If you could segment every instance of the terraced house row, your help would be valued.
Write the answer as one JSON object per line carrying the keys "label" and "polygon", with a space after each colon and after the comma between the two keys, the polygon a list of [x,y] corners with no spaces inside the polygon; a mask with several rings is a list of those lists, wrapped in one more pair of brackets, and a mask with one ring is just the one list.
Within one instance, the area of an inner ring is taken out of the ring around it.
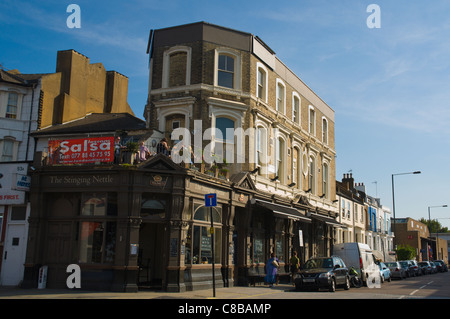
{"label": "terraced house row", "polygon": [[[25,156],[7,157],[12,147],[4,146],[2,167],[9,170],[14,185],[19,175],[25,175],[30,184],[28,188],[14,189],[22,195],[18,202],[2,201],[4,253],[20,252],[14,261],[4,258],[2,262],[2,278],[15,278],[9,284],[35,288],[43,265],[47,267],[47,288],[66,288],[67,265],[78,264],[81,268],[82,288],[127,291],[156,287],[175,292],[208,288],[212,285],[213,246],[216,286],[248,285],[265,277],[264,265],[273,251],[281,261],[280,280],[289,280],[287,262],[295,250],[303,262],[313,256],[330,256],[334,244],[348,241],[375,242],[367,232],[368,208],[364,201],[356,200],[335,181],[335,112],[279,59],[271,48],[255,35],[203,22],[150,31],[147,50],[149,61],[149,90],[143,120],[136,118],[126,102],[128,83],[126,77],[114,71],[106,71],[100,63],[91,64],[88,58],[73,50],[58,52],[57,72],[45,75],[28,75],[3,71],[1,85],[2,107],[13,111],[14,98],[6,98],[15,91],[28,89],[15,119],[8,116],[1,119],[11,126],[20,118],[20,129],[25,139],[4,134],[3,145],[13,139]],[[187,161],[179,163],[173,154],[169,156],[159,152],[162,139],[166,138],[170,147],[177,148],[182,137],[176,134],[184,127],[191,136],[191,145],[182,150],[192,154]],[[343,207],[348,199],[356,203],[353,207],[364,216],[355,229]],[[217,194],[217,206],[211,210],[205,207],[205,194]],[[215,162],[203,160],[207,151],[213,151]],[[96,152],[82,153],[88,145],[94,145]],[[23,230],[16,236],[12,229],[20,224]],[[19,162],[25,173],[17,174]],[[249,134],[234,134],[241,129]],[[336,185],[342,188],[337,197]]]}

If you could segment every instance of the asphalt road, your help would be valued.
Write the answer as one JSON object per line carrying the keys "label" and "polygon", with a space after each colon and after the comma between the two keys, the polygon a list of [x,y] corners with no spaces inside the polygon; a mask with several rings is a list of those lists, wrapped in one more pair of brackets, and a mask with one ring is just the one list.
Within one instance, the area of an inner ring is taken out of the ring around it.
{"label": "asphalt road", "polygon": [[381,283],[381,287],[369,288],[370,287],[352,288],[347,291],[342,288],[338,288],[335,293],[331,293],[322,291],[316,292],[307,291],[297,292],[293,290],[290,293],[286,292],[286,297],[290,298],[291,293],[297,299],[450,299],[450,272],[440,273],[403,279],[394,279],[390,282]]}
{"label": "asphalt road", "polygon": [[361,287],[348,290],[338,287],[334,293],[325,290],[317,291],[296,291],[292,285],[278,285],[271,288],[264,285],[253,287],[243,287],[217,288],[215,299],[211,289],[179,293],[172,293],[157,291],[141,291],[134,293],[100,292],[67,289],[63,290],[41,289],[16,289],[0,288],[0,299],[116,299],[172,299],[187,300],[191,299],[202,300],[210,299],[233,300],[245,299],[252,300],[276,300],[292,300],[307,299],[311,300],[332,299],[444,299],[450,299],[450,272],[402,279],[394,279],[390,282],[385,282],[378,288]]}

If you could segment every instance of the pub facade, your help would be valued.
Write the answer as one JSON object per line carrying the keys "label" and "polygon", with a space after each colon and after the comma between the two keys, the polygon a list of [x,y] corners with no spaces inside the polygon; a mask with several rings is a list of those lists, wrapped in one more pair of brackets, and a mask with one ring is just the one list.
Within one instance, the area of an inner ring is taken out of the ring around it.
{"label": "pub facade", "polygon": [[[111,166],[55,166],[37,167],[32,176],[32,184],[30,197],[32,214],[29,219],[29,235],[23,287],[36,287],[40,267],[47,266],[47,288],[66,288],[67,270],[68,265],[75,264],[81,267],[81,288],[92,290],[133,291],[156,288],[175,292],[210,288],[212,284],[211,254],[210,213],[205,206],[205,194],[217,193],[217,207],[213,208],[215,280],[217,288],[251,284],[254,275],[264,274],[264,265],[271,252],[275,251],[282,264],[280,275],[287,275],[286,261],[290,256],[292,249],[298,250],[304,258],[314,255],[329,253],[333,240],[334,229],[339,226],[333,219],[314,213],[310,205],[303,203],[283,203],[270,194],[257,191],[250,173],[241,173],[228,180],[213,177],[198,171],[175,164],[166,156],[159,154],[133,167]],[[299,230],[303,233],[300,239]]]}

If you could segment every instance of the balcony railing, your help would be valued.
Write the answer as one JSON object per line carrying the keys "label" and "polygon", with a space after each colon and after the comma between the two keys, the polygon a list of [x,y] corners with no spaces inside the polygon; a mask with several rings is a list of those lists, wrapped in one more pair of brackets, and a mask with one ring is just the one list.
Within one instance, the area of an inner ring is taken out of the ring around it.
{"label": "balcony railing", "polygon": [[[152,158],[158,154],[152,154],[141,159],[140,153],[132,152],[124,150],[121,150],[119,156],[115,157],[113,162],[78,163],[68,164],[60,163],[49,157],[46,151],[35,152],[34,165],[35,168],[41,167],[60,166],[58,167],[67,166],[109,166],[113,165],[124,166],[135,166]],[[216,164],[198,163],[188,163],[180,162],[179,166],[199,172],[208,176],[225,180],[228,180],[230,176],[230,165],[221,163]]]}

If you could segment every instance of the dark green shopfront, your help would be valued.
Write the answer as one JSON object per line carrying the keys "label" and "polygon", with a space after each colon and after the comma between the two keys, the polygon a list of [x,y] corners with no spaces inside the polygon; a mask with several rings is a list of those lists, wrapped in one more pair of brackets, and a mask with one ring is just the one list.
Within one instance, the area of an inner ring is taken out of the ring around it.
{"label": "dark green shopfront", "polygon": [[140,289],[159,289],[175,292],[212,288],[212,244],[210,212],[205,206],[205,194],[217,193],[217,207],[213,209],[215,281],[216,287],[247,285],[264,274],[264,265],[271,252],[275,252],[282,263],[280,280],[289,280],[286,262],[294,250],[298,251],[302,261],[313,255],[328,255],[331,250],[336,226],[331,212],[319,212],[302,199],[295,202],[257,191],[251,174],[243,172],[226,179],[211,177],[196,170],[177,165],[163,155],[158,155],[135,166],[126,167],[119,165],[83,166],[35,166],[30,194],[31,210],[29,221],[29,232],[23,288],[37,287],[40,267],[47,266],[47,288],[66,288],[67,266],[73,264],[79,265],[81,270],[81,288],[89,290],[136,291]]}

